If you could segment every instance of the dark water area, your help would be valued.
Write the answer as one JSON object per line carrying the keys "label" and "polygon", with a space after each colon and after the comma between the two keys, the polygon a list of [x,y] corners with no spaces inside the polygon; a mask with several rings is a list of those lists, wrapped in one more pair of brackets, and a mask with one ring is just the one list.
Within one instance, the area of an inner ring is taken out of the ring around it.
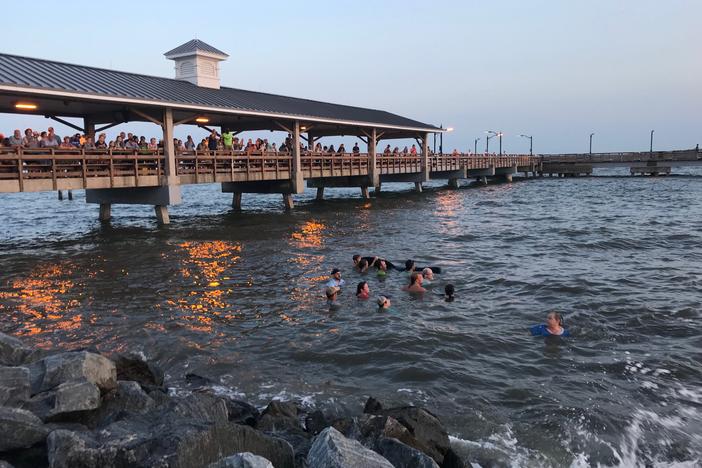
{"label": "dark water area", "polygon": [[[639,178],[613,176],[575,179],[541,179],[451,191],[434,182],[423,194],[412,193],[409,185],[390,186],[380,197],[362,201],[358,189],[327,190],[328,200],[318,204],[312,191],[296,198],[296,210],[284,213],[280,195],[245,195],[243,213],[230,211],[230,198],[215,185],[182,188],[184,203],[171,209],[171,225],[158,229],[150,206],[114,206],[110,225],[97,222],[98,207],[85,204],[80,191],[73,202],[57,202],[55,193],[0,194],[0,330],[42,348],[92,346],[106,353],[139,350],[165,367],[171,385],[178,388],[189,371],[218,381],[219,389],[261,405],[273,398],[292,399],[338,412],[359,413],[370,394],[389,405],[411,403],[427,407],[444,421],[457,452],[483,466],[700,466],[702,449],[702,176]],[[394,271],[385,278],[353,272],[350,259],[354,253],[381,255],[399,263],[409,258],[443,268],[422,299],[400,291],[408,276]],[[542,322],[548,310],[560,310],[573,337],[551,341],[529,336],[528,326]],[[332,268],[339,266],[347,282],[337,311],[329,311],[323,297],[323,283]],[[380,313],[373,302],[355,299],[355,284],[367,279],[373,296],[390,294],[393,307]],[[447,283],[456,284],[456,302],[445,303],[440,294]]]}

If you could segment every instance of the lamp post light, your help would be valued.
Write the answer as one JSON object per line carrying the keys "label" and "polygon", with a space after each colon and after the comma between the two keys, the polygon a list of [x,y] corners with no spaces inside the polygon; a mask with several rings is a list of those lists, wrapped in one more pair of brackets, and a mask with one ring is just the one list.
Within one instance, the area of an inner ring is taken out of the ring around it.
{"label": "lamp post light", "polygon": [[650,135],[650,153],[654,152],[653,151],[653,146],[654,130],[651,130]]}
{"label": "lamp post light", "polygon": [[440,147],[439,145],[440,150],[440,154],[443,155],[443,135],[444,131],[447,132],[451,132],[455,129],[453,127],[449,127],[440,133]]}
{"label": "lamp post light", "polygon": [[533,136],[531,136],[522,134],[519,136],[526,138],[528,138],[530,141],[530,155],[533,155]]}
{"label": "lamp post light", "polygon": [[485,149],[486,154],[489,153],[489,143],[490,139],[491,139],[498,135],[497,134],[496,132],[488,131],[487,130],[486,134],[489,134],[486,137],[486,151]]}
{"label": "lamp post light", "polygon": [[[490,139],[494,137],[498,137],[499,139],[499,154],[502,155],[502,138],[503,134],[502,132],[490,131],[485,132],[491,136],[487,136],[487,140],[488,144]],[[486,143],[486,154],[488,151],[488,147]]]}
{"label": "lamp post light", "polygon": [[477,155],[477,145],[478,141],[482,138],[476,138],[474,141],[474,155]]}
{"label": "lamp post light", "polygon": [[502,156],[502,138],[503,134],[501,131],[498,135],[499,139],[499,155]]}
{"label": "lamp post light", "polygon": [[592,139],[595,133],[591,133],[589,136],[589,154],[592,154]]}

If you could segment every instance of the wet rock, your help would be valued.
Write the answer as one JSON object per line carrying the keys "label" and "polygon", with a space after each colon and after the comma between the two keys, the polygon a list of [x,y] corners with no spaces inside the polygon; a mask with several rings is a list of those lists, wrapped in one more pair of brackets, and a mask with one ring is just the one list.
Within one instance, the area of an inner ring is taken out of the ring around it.
{"label": "wet rock", "polygon": [[146,360],[142,354],[134,353],[123,355],[118,355],[115,360],[116,371],[118,380],[129,381],[134,381],[147,388],[163,386],[164,380],[164,373],[162,369],[155,364]]}
{"label": "wet rock", "polygon": [[19,366],[25,363],[34,354],[32,350],[28,348],[26,348],[20,340],[12,336],[0,332],[0,365],[11,366]]}
{"label": "wet rock", "polygon": [[443,461],[444,454],[450,449],[448,435],[441,423],[436,417],[424,409],[410,406],[382,410],[383,415],[390,416],[394,418],[408,429],[417,442],[413,447],[418,449],[429,455],[440,465]]}
{"label": "wet rock", "polygon": [[9,406],[16,406],[20,403],[29,399],[30,395],[30,378],[29,369],[25,367],[0,367],[0,405]]}
{"label": "wet rock", "polygon": [[268,432],[272,432],[281,431],[289,429],[303,429],[298,417],[299,409],[295,403],[289,402],[271,401],[262,413],[260,418],[257,422],[255,427],[260,430]]}
{"label": "wet rock", "polygon": [[[440,468],[469,468],[469,465],[465,462],[463,460],[452,448],[449,448],[444,457],[444,460]],[[480,465],[483,466],[490,466],[488,465]]]}
{"label": "wet rock", "polygon": [[272,463],[268,460],[260,456],[247,452],[243,453],[240,453],[223,459],[215,463],[209,465],[207,468],[274,468]]}
{"label": "wet rock", "polygon": [[375,447],[376,451],[389,461],[390,461],[395,468],[440,468],[437,464],[431,457],[416,449],[404,444],[398,440],[393,438],[380,438],[377,442]]}
{"label": "wet rock", "polygon": [[0,468],[15,468],[11,464],[5,461],[1,460],[0,461]]}
{"label": "wet rock", "polygon": [[354,418],[345,417],[336,419],[332,422],[331,427],[332,427],[348,438],[355,439],[359,439],[361,436],[361,432],[358,421]]}
{"label": "wet rock", "polygon": [[225,395],[218,394],[211,388],[204,388],[199,390],[200,392],[212,395],[223,400],[225,402],[227,409],[229,422],[248,425],[253,427],[260,416],[259,410],[254,406],[244,401],[235,399]]}
{"label": "wet rock", "polygon": [[30,447],[44,440],[48,433],[41,420],[31,412],[18,408],[0,407],[0,452]]}
{"label": "wet rock", "polygon": [[100,391],[97,386],[89,382],[67,382],[60,385],[56,388],[54,406],[48,416],[53,419],[76,412],[93,410],[98,408],[100,404]]}
{"label": "wet rock", "polygon": [[363,412],[367,414],[377,414],[382,410],[382,406],[380,402],[373,397],[369,397],[365,404]]}
{"label": "wet rock", "polygon": [[401,424],[395,419],[389,416],[371,415],[366,414],[359,418],[360,434],[360,439],[364,441],[365,445],[370,447],[374,447],[379,439],[384,438],[394,438],[411,447],[419,448],[420,445],[406,427]]}
{"label": "wet rock", "polygon": [[268,437],[248,427],[228,423],[224,425],[194,422],[177,417],[154,422],[146,418],[119,422],[92,433],[78,433],[62,430],[52,431],[47,440],[50,466],[54,468],[66,468],[79,466],[84,468],[141,466],[188,467],[206,466],[219,460],[224,456],[247,451],[271,460],[276,467],[294,468],[292,449],[285,441]]}
{"label": "wet rock", "polygon": [[73,381],[87,381],[94,384],[103,391],[107,391],[116,387],[116,369],[114,363],[108,359],[100,355],[83,351],[57,354],[44,358],[29,365],[32,395],[52,389],[63,383]]}
{"label": "wet rock", "polygon": [[228,422],[228,412],[226,404],[222,398],[206,393],[194,393],[184,397],[172,398],[167,410],[172,411],[176,414],[199,422],[220,423]]}
{"label": "wet rock", "polygon": [[154,409],[156,405],[153,399],[148,395],[144,391],[137,382],[132,382],[118,381],[117,387],[105,394],[102,398],[100,406],[94,411],[82,415],[77,420],[91,428],[100,428],[133,415],[144,414]]}
{"label": "wet rock", "polygon": [[315,410],[307,415],[305,419],[305,425],[307,432],[308,432],[314,435],[318,434],[327,427],[331,426],[331,423],[326,417],[323,412],[319,410]]}
{"label": "wet rock", "polygon": [[325,468],[364,468],[368,467],[381,468],[389,468],[393,466],[390,462],[375,452],[366,448],[357,441],[345,438],[341,433],[332,427],[329,427],[321,432],[315,439],[307,458],[307,463],[310,468],[324,467]]}
{"label": "wet rock", "polygon": [[202,376],[198,374],[192,373],[188,373],[184,376],[187,383],[193,386],[209,386],[214,385],[218,383],[217,381],[208,377]]}

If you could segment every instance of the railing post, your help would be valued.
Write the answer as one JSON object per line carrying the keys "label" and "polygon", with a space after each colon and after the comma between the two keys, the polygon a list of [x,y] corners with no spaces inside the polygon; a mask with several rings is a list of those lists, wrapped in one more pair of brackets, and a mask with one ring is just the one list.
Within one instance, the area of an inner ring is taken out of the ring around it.
{"label": "railing post", "polygon": [[429,133],[425,133],[422,140],[421,168],[422,175],[421,180],[424,181],[428,181],[429,179],[430,168],[429,164],[430,164],[428,143],[429,137]]}
{"label": "railing post", "polygon": [[368,173],[370,181],[370,185],[376,188],[380,186],[380,176],[379,172],[377,168],[377,132],[375,128],[373,128],[370,135],[368,139]]}

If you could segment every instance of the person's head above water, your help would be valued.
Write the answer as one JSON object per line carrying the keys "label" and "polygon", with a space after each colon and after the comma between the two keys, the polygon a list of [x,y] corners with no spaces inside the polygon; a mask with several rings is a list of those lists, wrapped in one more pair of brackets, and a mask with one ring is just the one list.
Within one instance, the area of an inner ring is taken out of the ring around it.
{"label": "person's head above water", "polygon": [[405,262],[405,270],[408,271],[413,271],[414,269],[415,262],[414,261],[410,259]]}
{"label": "person's head above water", "polygon": [[335,268],[331,271],[330,276],[333,278],[337,280],[340,280],[341,278],[341,271],[337,268]]}
{"label": "person's head above water", "polygon": [[380,309],[387,309],[390,307],[391,303],[390,299],[385,296],[379,296],[377,300],[377,303]]}
{"label": "person's head above water", "polygon": [[422,275],[425,279],[429,280],[433,280],[434,277],[432,269],[427,267],[422,270]]}
{"label": "person's head above water", "polygon": [[550,311],[547,315],[546,320],[546,324],[549,329],[557,329],[563,327],[563,319],[560,313],[556,311]]}
{"label": "person's head above water", "polygon": [[453,284],[447,284],[444,289],[445,293],[445,298],[447,302],[450,302],[454,300],[454,295],[455,289]]}
{"label": "person's head above water", "polygon": [[353,255],[352,259],[354,266],[358,264],[361,259],[361,256],[357,254],[355,255]]}
{"label": "person's head above water", "polygon": [[358,282],[356,294],[358,298],[359,297],[368,298],[370,292],[368,284],[366,281],[363,281],[359,283]]}
{"label": "person's head above water", "polygon": [[417,285],[421,286],[422,282],[423,282],[423,278],[422,274],[417,272],[413,272],[410,276],[410,281],[409,286]]}
{"label": "person's head above water", "polygon": [[358,263],[357,265],[360,271],[362,272],[368,269],[369,265],[367,260],[365,259],[361,259]]}

